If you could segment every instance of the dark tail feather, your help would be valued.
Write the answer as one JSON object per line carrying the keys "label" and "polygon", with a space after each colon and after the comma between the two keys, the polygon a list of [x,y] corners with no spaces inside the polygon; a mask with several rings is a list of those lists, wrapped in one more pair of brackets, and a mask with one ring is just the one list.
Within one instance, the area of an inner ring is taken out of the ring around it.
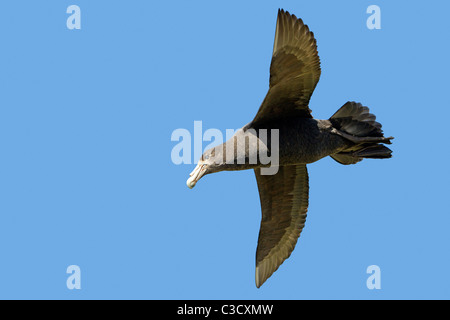
{"label": "dark tail feather", "polygon": [[370,113],[369,108],[361,105],[360,103],[352,102],[348,102],[343,106],[329,119],[334,127],[339,130],[358,137],[382,137],[383,133],[381,129],[382,125],[376,121],[376,116]]}
{"label": "dark tail feather", "polygon": [[391,158],[392,156],[392,150],[381,144],[376,144],[374,145],[370,145],[354,152],[354,155],[359,157],[366,158],[378,159]]}
{"label": "dark tail feather", "polygon": [[374,159],[386,159],[392,157],[392,150],[381,144],[373,144],[368,146],[361,145],[360,148],[353,151],[346,151],[331,155],[332,158],[339,163],[345,165],[354,164],[361,161],[365,158]]}
{"label": "dark tail feather", "polygon": [[353,155],[346,153],[338,153],[336,154],[331,155],[331,159],[332,158],[339,163],[345,165],[356,164],[356,163],[361,161],[363,158],[351,156]]}
{"label": "dark tail feather", "polygon": [[381,143],[390,144],[393,137],[385,138],[381,129],[382,125],[376,121],[375,115],[371,114],[369,108],[363,106],[359,103],[353,102],[348,102],[342,107],[329,119],[335,129],[341,132],[344,137],[356,142],[348,148],[336,154],[330,155],[334,160],[344,165],[357,163],[365,158],[379,159],[392,158],[392,151]]}

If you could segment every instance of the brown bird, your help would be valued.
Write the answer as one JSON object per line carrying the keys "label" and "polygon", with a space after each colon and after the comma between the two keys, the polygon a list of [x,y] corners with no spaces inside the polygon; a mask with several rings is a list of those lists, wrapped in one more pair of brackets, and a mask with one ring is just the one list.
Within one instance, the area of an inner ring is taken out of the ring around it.
{"label": "brown bird", "polygon": [[[255,173],[259,191],[262,211],[262,218],[256,256],[256,287],[260,287],[292,253],[306,221],[309,189],[307,165],[329,155],[343,165],[355,164],[365,158],[390,158],[392,151],[382,144],[391,144],[392,137],[384,137],[381,126],[367,108],[356,102],[346,102],[329,120],[320,120],[314,119],[308,106],[312,94],[319,80],[321,72],[316,42],[313,34],[301,20],[283,10],[279,10],[270,72],[269,90],[253,121],[238,130],[232,138],[220,146],[207,150],[202,156],[187,182],[188,187],[193,188],[201,177],[214,172],[253,169]],[[269,164],[261,160],[251,161],[262,155],[261,151],[276,155],[275,172],[264,174],[263,169],[268,169]],[[262,134],[264,128],[272,134],[266,138]],[[246,141],[247,145],[243,148],[237,147],[240,141]]]}

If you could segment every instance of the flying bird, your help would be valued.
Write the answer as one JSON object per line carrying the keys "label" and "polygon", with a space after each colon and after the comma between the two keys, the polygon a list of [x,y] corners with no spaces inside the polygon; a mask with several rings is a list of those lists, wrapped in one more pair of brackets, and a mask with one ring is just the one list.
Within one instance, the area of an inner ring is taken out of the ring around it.
{"label": "flying bird", "polygon": [[[333,115],[327,120],[314,119],[309,108],[309,101],[321,75],[320,61],[317,50],[316,39],[302,20],[281,9],[278,13],[272,59],[270,67],[269,90],[254,119],[236,132],[233,137],[221,145],[207,150],[202,156],[187,182],[188,188],[193,188],[201,177],[215,172],[254,169],[260,197],[262,216],[256,255],[255,281],[258,288],[267,280],[292,253],[305,224],[308,206],[309,182],[307,165],[327,156],[344,165],[354,164],[366,158],[380,159],[391,158],[392,151],[383,144],[391,144],[392,137],[384,137],[381,126],[368,108],[356,102],[347,102]],[[264,174],[263,170],[269,166],[260,159],[250,161],[256,155],[260,155],[262,150],[272,154],[278,153],[278,161],[275,174]],[[264,140],[261,135],[262,129],[278,133],[278,140],[271,136]],[[247,141],[245,148],[237,148],[239,141]],[[277,142],[277,151],[272,148],[272,142]]]}

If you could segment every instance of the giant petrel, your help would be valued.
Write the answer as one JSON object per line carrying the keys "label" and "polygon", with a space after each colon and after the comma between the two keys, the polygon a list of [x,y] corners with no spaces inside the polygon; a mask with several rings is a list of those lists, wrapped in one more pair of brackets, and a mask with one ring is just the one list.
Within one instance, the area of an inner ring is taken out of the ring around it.
{"label": "giant petrel", "polygon": [[[220,146],[207,150],[202,156],[187,182],[188,187],[193,188],[200,178],[213,172],[254,169],[261,202],[262,217],[256,255],[256,267],[255,280],[258,288],[266,281],[291,254],[304,227],[307,214],[309,189],[307,165],[327,156],[344,165],[354,164],[365,158],[390,158],[392,151],[382,144],[391,144],[392,137],[384,137],[380,125],[367,107],[355,102],[346,102],[329,120],[319,120],[312,117],[309,102],[321,74],[320,61],[314,36],[300,19],[286,11],[280,9],[278,14],[273,52],[270,70],[269,90],[254,119],[236,132],[232,138]],[[262,172],[269,164],[260,160],[262,148],[273,156],[276,151],[278,158],[275,174],[266,174]],[[238,148],[239,141],[247,141],[247,145],[242,148]],[[263,128],[267,137],[263,140],[261,134]],[[273,141],[278,150],[273,150]],[[278,136],[275,142],[274,131]]]}

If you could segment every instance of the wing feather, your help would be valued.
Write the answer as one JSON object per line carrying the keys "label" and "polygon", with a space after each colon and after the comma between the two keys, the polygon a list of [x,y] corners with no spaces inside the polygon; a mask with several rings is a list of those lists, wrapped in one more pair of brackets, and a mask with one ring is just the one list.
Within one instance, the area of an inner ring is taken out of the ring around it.
{"label": "wing feather", "polygon": [[321,72],[320,65],[320,60],[318,55],[316,42],[314,35],[304,23],[294,15],[289,14],[289,12],[283,10],[279,10],[278,15],[272,60],[270,70],[270,75],[269,90],[258,112],[253,121],[254,126],[266,121],[293,116],[312,117],[308,106],[310,98],[319,80]]}
{"label": "wing feather", "polygon": [[290,255],[294,249],[301,232],[305,224],[307,213],[309,193],[309,189],[308,174],[306,165],[302,164],[301,165],[281,166],[276,175],[260,175],[260,169],[255,169],[255,173],[259,190],[262,212],[262,217],[256,256],[256,269],[255,276],[256,286],[259,288],[278,268]]}

